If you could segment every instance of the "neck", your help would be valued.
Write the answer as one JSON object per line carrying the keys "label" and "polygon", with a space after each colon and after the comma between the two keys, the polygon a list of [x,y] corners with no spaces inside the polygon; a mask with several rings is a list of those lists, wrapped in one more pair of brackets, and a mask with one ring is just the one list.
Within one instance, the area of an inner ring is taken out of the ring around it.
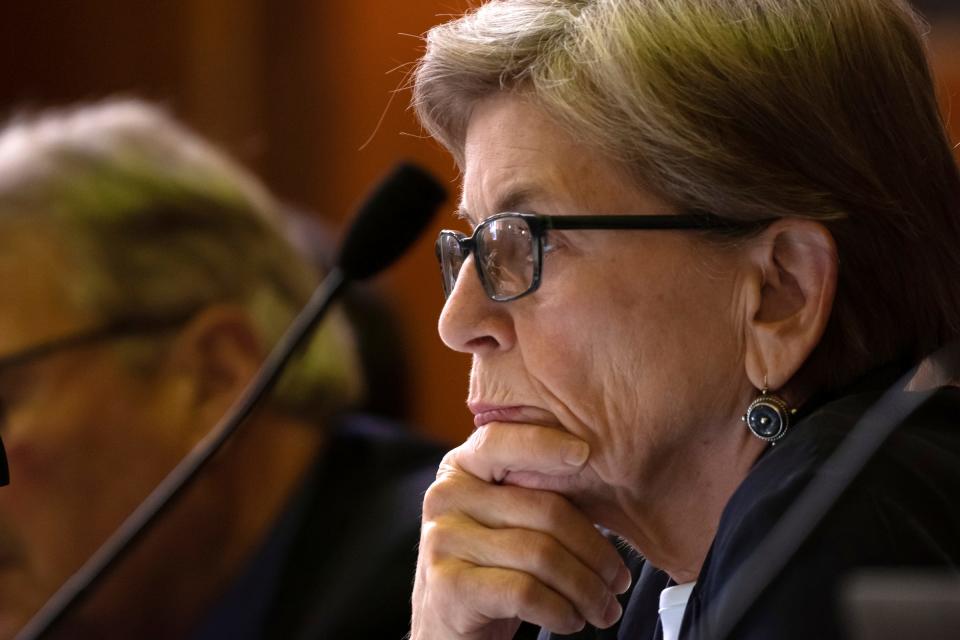
{"label": "neck", "polygon": [[724,439],[696,442],[660,465],[657,477],[636,485],[645,487],[642,491],[622,490],[617,497],[621,521],[616,531],[655,566],[665,571],[672,579],[681,584],[696,580],[716,532],[723,509],[754,463],[768,445],[752,436],[738,424],[734,429],[718,429],[716,433],[728,433]]}

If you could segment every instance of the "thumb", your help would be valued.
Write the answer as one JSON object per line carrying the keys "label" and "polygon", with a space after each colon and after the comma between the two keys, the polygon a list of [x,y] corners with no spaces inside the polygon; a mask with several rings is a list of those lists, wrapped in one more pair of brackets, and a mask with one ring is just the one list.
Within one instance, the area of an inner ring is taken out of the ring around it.
{"label": "thumb", "polygon": [[563,476],[576,474],[582,469],[589,457],[590,449],[586,442],[561,429],[531,424],[492,422],[476,429],[465,443],[453,451],[451,462],[479,479],[489,482],[500,482],[509,472],[532,472],[554,476]]}

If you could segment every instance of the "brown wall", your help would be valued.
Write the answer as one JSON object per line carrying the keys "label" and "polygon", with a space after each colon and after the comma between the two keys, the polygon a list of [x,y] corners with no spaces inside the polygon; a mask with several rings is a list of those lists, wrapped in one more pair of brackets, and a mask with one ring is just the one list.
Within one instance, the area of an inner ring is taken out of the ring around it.
{"label": "brown wall", "polygon": [[955,19],[935,24],[931,27],[931,54],[935,63],[940,101],[945,119],[952,135],[956,157],[960,160],[960,99],[960,15]]}
{"label": "brown wall", "polygon": [[[0,9],[0,52],[0,110],[94,98],[118,92],[147,96],[170,105],[176,113],[227,148],[260,173],[280,195],[309,208],[330,221],[342,221],[365,188],[398,158],[411,158],[424,163],[456,188],[454,166],[436,145],[419,137],[420,132],[407,108],[408,93],[394,91],[403,84],[405,70],[422,46],[417,37],[444,15],[460,13],[470,0],[24,0],[5,2]],[[425,431],[454,443],[470,431],[471,420],[464,406],[468,359],[443,349],[434,329],[442,303],[430,236],[426,238],[379,283],[397,309],[406,337],[401,345],[412,359],[412,418]],[[960,31],[934,28],[935,47],[945,104],[955,103],[960,84]],[[960,104],[949,110],[956,131],[960,131]]]}
{"label": "brown wall", "polygon": [[408,107],[409,93],[395,91],[406,83],[406,73],[423,45],[417,37],[402,34],[421,34],[437,21],[436,14],[441,11],[448,13],[465,8],[467,2],[384,2],[366,0],[350,2],[327,2],[317,16],[326,36],[317,40],[312,59],[318,62],[313,71],[324,79],[318,86],[323,94],[315,114],[306,114],[323,128],[316,165],[320,181],[330,193],[329,204],[334,211],[347,211],[352,199],[388,165],[399,157],[419,160],[450,184],[451,201],[432,231],[384,278],[384,290],[390,293],[400,315],[411,359],[413,419],[430,433],[452,442],[462,440],[472,427],[472,419],[465,407],[468,359],[445,349],[436,334],[436,323],[442,304],[438,271],[433,252],[433,241],[440,226],[451,226],[450,209],[457,194],[453,163],[437,145],[424,139]]}
{"label": "brown wall", "polygon": [[[437,15],[462,12],[467,0],[154,0],[33,0],[3,3],[0,9],[0,70],[0,114],[7,115],[17,109],[93,99],[114,94],[138,95],[159,101],[252,167],[283,197],[335,223],[342,222],[370,184],[400,158],[417,160],[432,169],[455,190],[455,168],[437,146],[423,139],[407,107],[408,93],[394,91],[404,83],[406,68],[422,47],[418,35],[438,20]],[[434,330],[442,303],[431,238],[442,223],[437,225],[391,272],[376,283],[396,309],[405,338],[400,346],[409,357],[412,420],[428,433],[454,443],[469,432],[471,421],[464,405],[468,360],[444,350]]]}

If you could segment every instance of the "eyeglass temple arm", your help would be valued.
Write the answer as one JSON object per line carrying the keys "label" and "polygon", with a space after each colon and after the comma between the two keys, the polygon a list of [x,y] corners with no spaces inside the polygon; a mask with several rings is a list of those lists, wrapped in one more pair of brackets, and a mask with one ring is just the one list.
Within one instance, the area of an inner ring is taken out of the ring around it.
{"label": "eyeglass temple arm", "polygon": [[567,230],[588,229],[643,229],[654,230],[732,228],[750,226],[754,224],[725,219],[708,213],[677,215],[593,215],[571,216],[540,216],[545,229]]}

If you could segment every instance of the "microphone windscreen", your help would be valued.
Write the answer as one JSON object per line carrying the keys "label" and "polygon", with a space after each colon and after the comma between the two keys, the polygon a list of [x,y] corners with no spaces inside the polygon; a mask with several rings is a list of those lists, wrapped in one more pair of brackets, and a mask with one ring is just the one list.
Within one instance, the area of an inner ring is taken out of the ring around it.
{"label": "microphone windscreen", "polygon": [[408,163],[402,163],[395,168],[375,189],[368,197],[349,227],[342,245],[336,265],[348,280],[360,280],[374,275],[387,267],[403,254],[424,231],[446,197],[446,191],[440,183],[423,169]]}

